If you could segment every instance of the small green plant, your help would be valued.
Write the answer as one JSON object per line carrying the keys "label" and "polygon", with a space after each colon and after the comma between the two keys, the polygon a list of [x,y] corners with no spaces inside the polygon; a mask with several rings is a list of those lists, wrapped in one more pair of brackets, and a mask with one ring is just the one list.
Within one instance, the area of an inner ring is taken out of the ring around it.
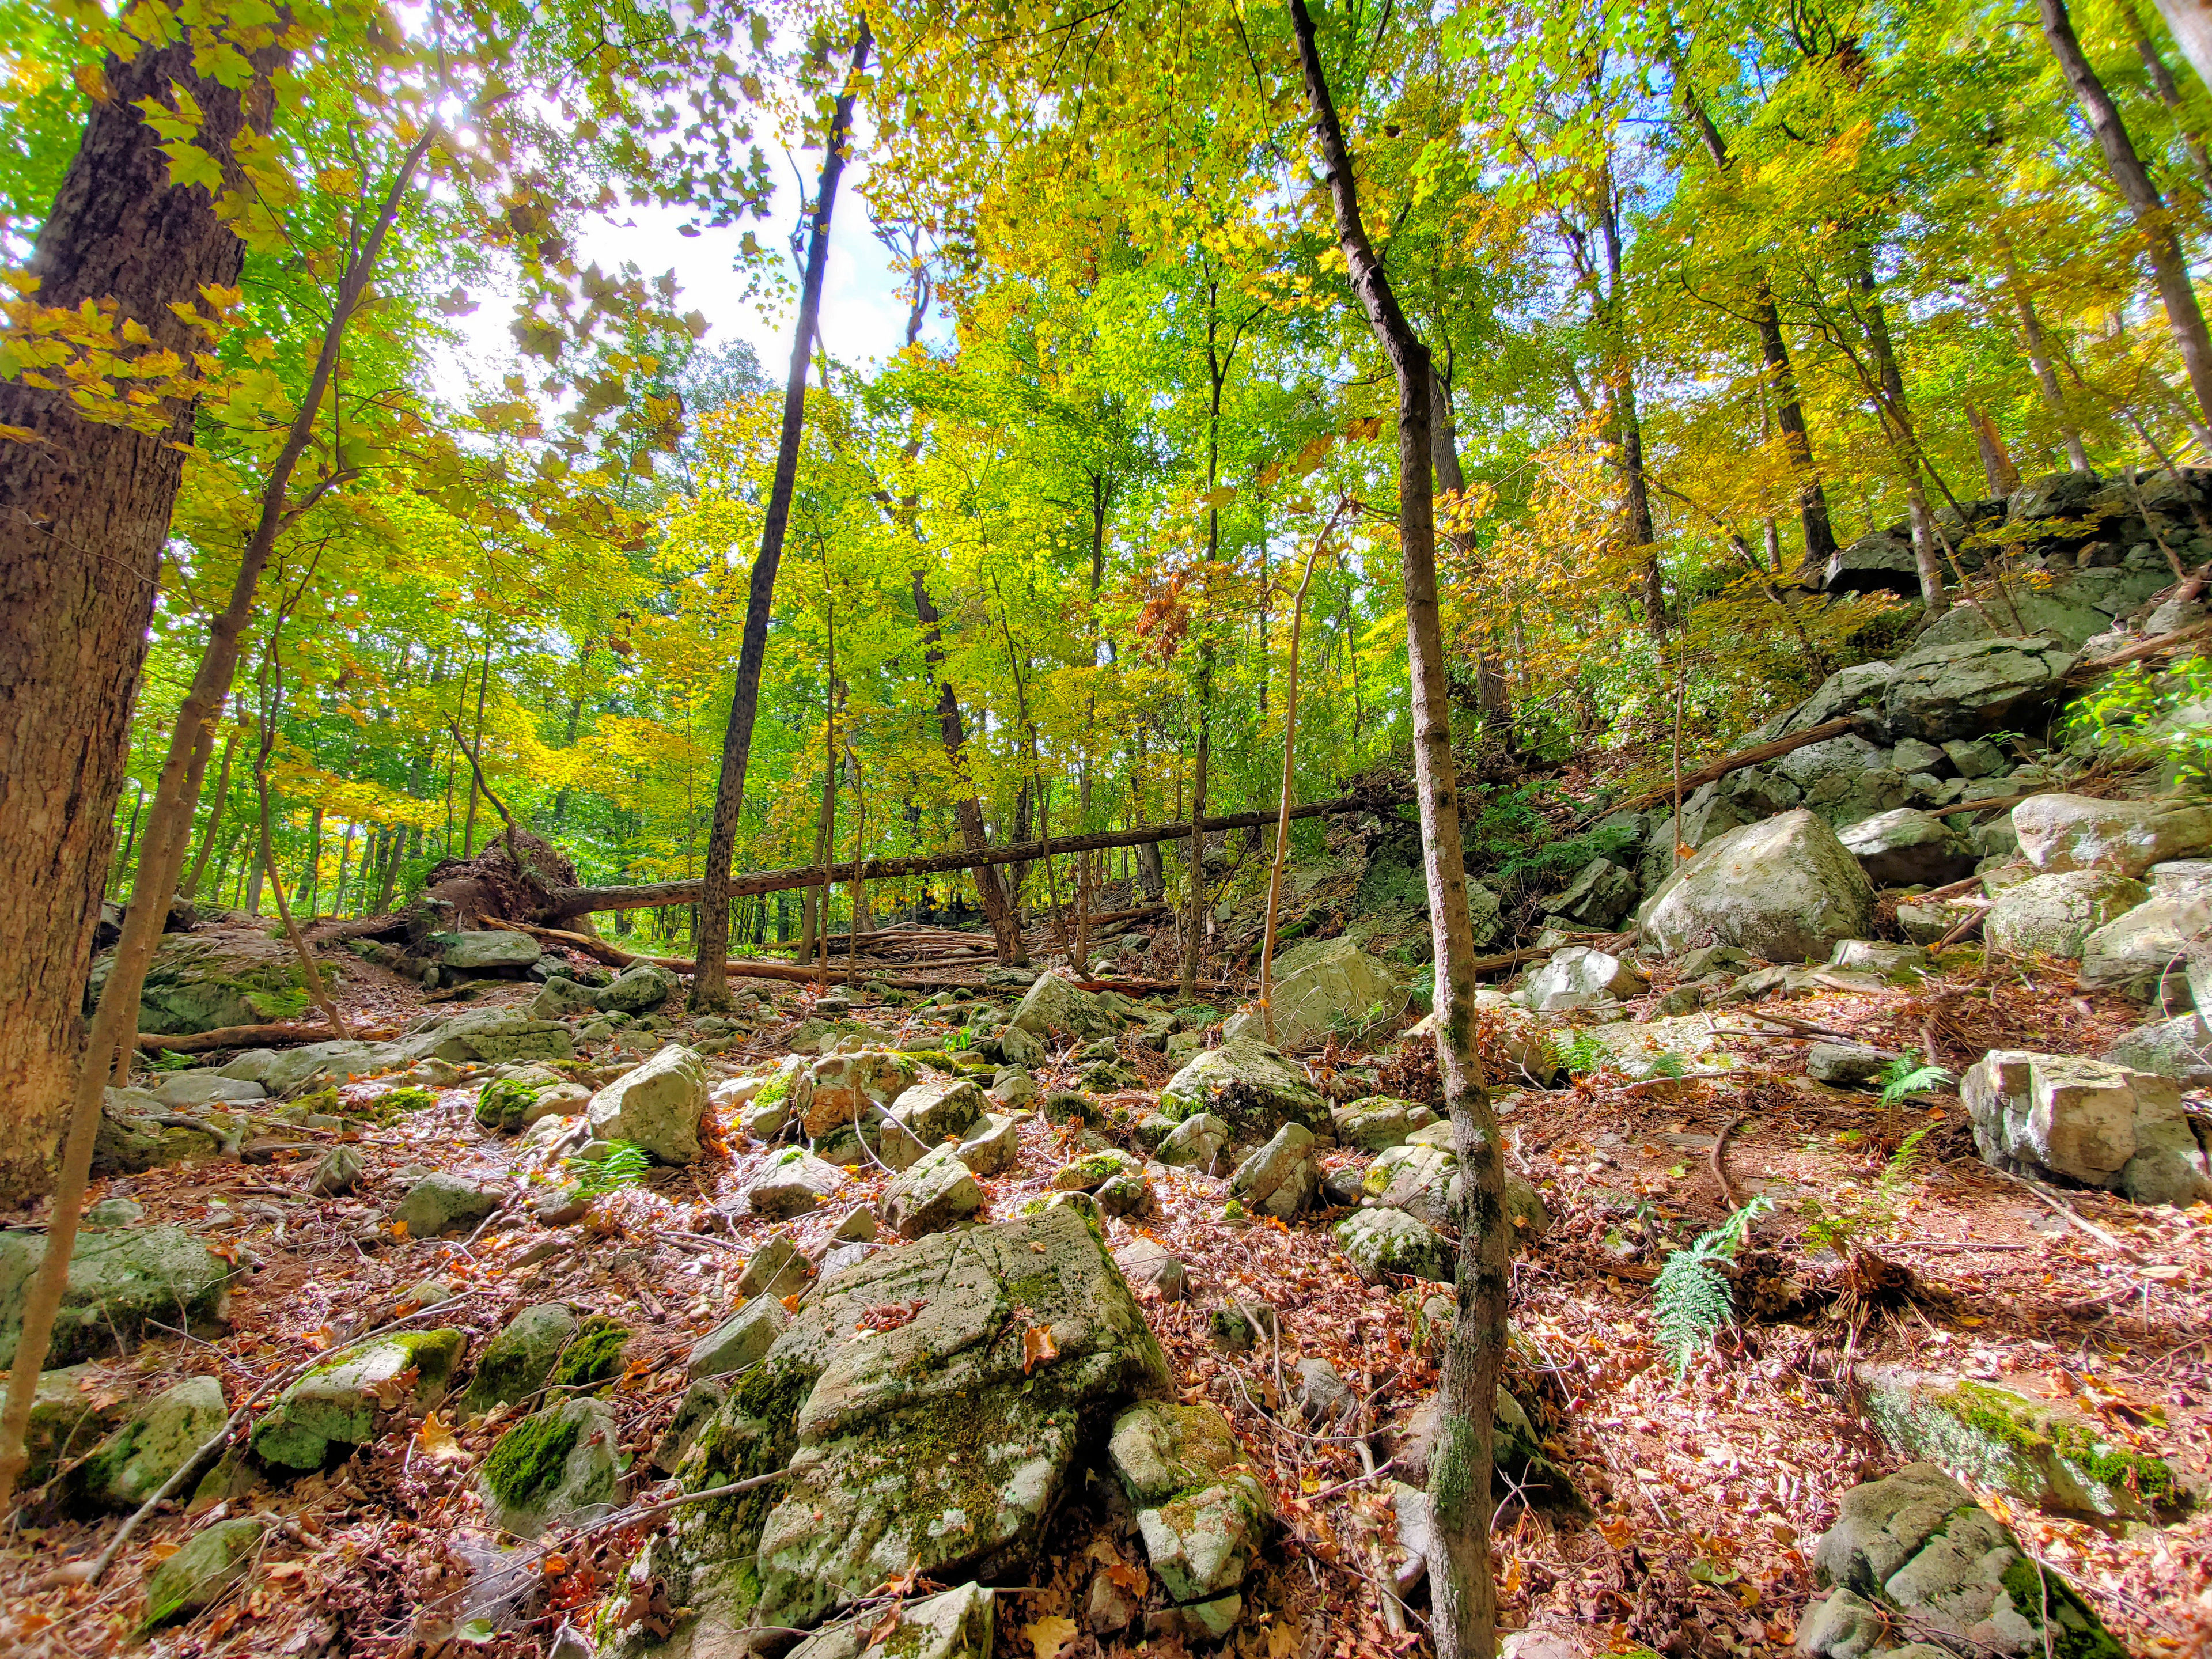
{"label": "small green plant", "polygon": [[964,1024],[946,1036],[944,1049],[949,1054],[962,1053],[974,1047],[976,1041],[976,1034],[971,1026]]}
{"label": "small green plant", "polygon": [[168,1050],[159,1050],[144,1059],[143,1062],[149,1069],[167,1073],[191,1069],[200,1063],[198,1056]]}
{"label": "small green plant", "polygon": [[1909,1051],[1887,1065],[1877,1079],[1883,1085],[1880,1100],[1885,1105],[1895,1105],[1911,1095],[1955,1085],[1956,1076],[1943,1067],[1923,1062],[1917,1051]]}
{"label": "small green plant", "polygon": [[480,1093],[474,1111],[475,1121],[483,1127],[498,1133],[513,1133],[523,1127],[527,1112],[538,1098],[538,1088],[515,1079],[501,1079],[486,1085]]}
{"label": "small green plant", "polygon": [[2074,704],[2063,729],[2070,744],[2124,752],[2130,750],[2164,760],[2178,784],[2192,793],[2202,793],[2212,787],[2212,724],[2194,716],[2201,706],[2212,700],[2212,659],[2198,656],[2179,661],[2161,673],[2140,662],[2128,665],[2109,676]]}
{"label": "small green plant", "polygon": [[632,1142],[617,1141],[605,1158],[598,1161],[570,1157],[563,1162],[574,1176],[579,1196],[586,1201],[594,1201],[611,1194],[641,1185],[650,1169],[650,1159],[644,1149]]}
{"label": "small green plant", "polygon": [[1910,1186],[1922,1176],[1926,1162],[1923,1142],[1936,1126],[1930,1122],[1906,1137],[1888,1160],[1871,1194],[1863,1202],[1813,1214],[1803,1231],[1802,1243],[1814,1249],[1827,1249],[1846,1258],[1859,1248],[1867,1235],[1885,1231],[1896,1221]]}
{"label": "small green plant", "polygon": [[1594,1072],[1613,1058],[1606,1046],[1588,1031],[1577,1031],[1567,1036],[1554,1036],[1551,1040],[1552,1052],[1558,1063],[1571,1075],[1583,1076]]}
{"label": "small green plant", "polygon": [[1662,1051],[1650,1062],[1650,1074],[1654,1077],[1668,1079],[1680,1079],[1687,1075],[1688,1063],[1685,1056],[1670,1051]]}
{"label": "small green plant", "polygon": [[377,1097],[372,1103],[380,1112],[393,1115],[410,1113],[428,1109],[439,1103],[436,1092],[426,1087],[410,1085],[393,1089]]}
{"label": "small green plant", "polygon": [[1772,1208],[1771,1200],[1761,1195],[1734,1212],[1722,1226],[1700,1236],[1690,1247],[1669,1254],[1653,1287],[1659,1345],[1669,1358],[1678,1380],[1686,1375],[1692,1357],[1735,1318],[1729,1280],[1718,1272],[1716,1264],[1733,1259],[1756,1220]]}

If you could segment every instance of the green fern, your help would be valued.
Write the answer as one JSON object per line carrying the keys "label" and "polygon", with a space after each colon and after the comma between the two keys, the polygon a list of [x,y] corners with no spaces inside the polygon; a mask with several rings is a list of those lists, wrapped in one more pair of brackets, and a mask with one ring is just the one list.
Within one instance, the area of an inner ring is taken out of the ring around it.
{"label": "green fern", "polygon": [[167,1050],[159,1050],[142,1061],[150,1069],[160,1072],[175,1072],[191,1069],[202,1063],[201,1056]]}
{"label": "green fern", "polygon": [[617,1141],[605,1158],[597,1161],[576,1158],[564,1159],[565,1166],[574,1175],[578,1196],[589,1203],[617,1191],[641,1186],[650,1168],[650,1159],[643,1148],[630,1141]]}
{"label": "green fern", "polygon": [[1605,1045],[1587,1031],[1577,1031],[1568,1036],[1553,1036],[1550,1044],[1553,1056],[1562,1068],[1577,1076],[1589,1074],[1611,1059],[1611,1054]]}
{"label": "green fern", "polygon": [[1957,1079],[1953,1073],[1938,1066],[1924,1063],[1917,1051],[1910,1051],[1890,1062],[1878,1078],[1883,1085],[1880,1101],[1885,1105],[1893,1105],[1914,1094],[1955,1085]]}
{"label": "green fern", "polygon": [[1865,1203],[1813,1215],[1803,1230],[1802,1243],[1811,1249],[1829,1249],[1840,1256],[1848,1256],[1866,1233],[1885,1231],[1896,1222],[1909,1186],[1923,1175],[1927,1161],[1922,1143],[1937,1125],[1930,1123],[1908,1135],[1888,1160]]}
{"label": "green fern", "polygon": [[1734,1322],[1733,1299],[1728,1281],[1714,1265],[1734,1258],[1755,1220],[1772,1209],[1771,1200],[1761,1195],[1733,1213],[1722,1226],[1701,1236],[1688,1248],[1670,1253],[1653,1287],[1659,1345],[1668,1356],[1678,1380],[1686,1375],[1691,1358],[1721,1330]]}
{"label": "green fern", "polygon": [[1905,1188],[1920,1177],[1927,1163],[1921,1143],[1937,1125],[1930,1123],[1908,1135],[1888,1160],[1876,1186],[1876,1198],[1886,1206],[1893,1207],[1904,1196]]}
{"label": "green fern", "polygon": [[1650,1061],[1650,1074],[1655,1078],[1681,1079],[1686,1075],[1688,1068],[1687,1060],[1682,1055],[1670,1051],[1663,1051]]}

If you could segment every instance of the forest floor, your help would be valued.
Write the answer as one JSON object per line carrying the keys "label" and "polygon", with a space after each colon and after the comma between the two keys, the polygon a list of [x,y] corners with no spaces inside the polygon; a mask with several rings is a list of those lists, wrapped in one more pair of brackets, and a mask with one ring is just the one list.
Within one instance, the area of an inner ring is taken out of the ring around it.
{"label": "forest floor", "polygon": [[[1721,1036],[1738,1071],[1636,1085],[1605,1070],[1557,1091],[1498,1092],[1510,1161],[1543,1191],[1553,1223],[1515,1266],[1513,1385],[1594,1512],[1583,1520],[1507,1504],[1498,1520],[1504,1624],[1556,1632],[1573,1652],[1785,1653],[1813,1586],[1807,1555],[1847,1487],[1897,1466],[1855,1407],[1851,1361],[1888,1359],[2070,1400],[2122,1442],[2212,1470],[2212,1212],[2138,1209],[2100,1194],[2067,1194],[2068,1217],[1979,1163],[1954,1098],[1888,1106],[1808,1082],[1797,1040]],[[702,1161],[601,1201],[582,1225],[548,1231],[517,1206],[473,1241],[394,1239],[378,1222],[410,1165],[525,1182],[535,1171],[520,1142],[478,1129],[470,1084],[355,1141],[369,1166],[357,1197],[317,1200],[303,1191],[309,1160],[169,1168],[104,1187],[234,1250],[244,1264],[226,1337],[153,1341],[103,1373],[132,1396],[213,1367],[233,1398],[404,1310],[411,1288],[442,1278],[459,1293],[438,1317],[483,1338],[522,1306],[550,1300],[619,1316],[639,1331],[613,1395],[636,1494],[659,1485],[649,1456],[683,1390],[688,1346],[732,1310],[736,1273],[773,1224],[736,1212],[764,1151],[724,1112]],[[1219,1405],[1270,1481],[1282,1528],[1229,1650],[1245,1659],[1400,1653],[1419,1644],[1426,1590],[1400,1613],[1383,1589],[1397,1560],[1390,1505],[1350,1445],[1311,1439],[1285,1406],[1285,1375],[1304,1357],[1329,1358],[1365,1404],[1359,1426],[1388,1430],[1435,1389],[1437,1357],[1419,1318],[1422,1289],[1364,1286],[1334,1248],[1327,1210],[1293,1224],[1224,1222],[1224,1178],[1170,1171],[1146,1228],[1188,1267],[1184,1301],[1143,1300],[1186,1399]],[[219,1655],[518,1656],[547,1652],[558,1629],[617,1593],[651,1522],[529,1555],[528,1595],[502,1604],[492,1640],[454,1640],[474,1580],[507,1560],[486,1528],[471,1476],[501,1425],[402,1421],[336,1471],[230,1500],[277,1522],[247,1588],[153,1643],[162,1659]],[[2136,1017],[2128,1007],[1985,967],[1968,951],[1911,991],[1821,994],[1760,1006],[1899,1048],[1928,1041],[1955,1071],[1993,1045],[2094,1053]],[[2074,1580],[2133,1653],[2212,1652],[2212,1516],[2115,1530],[2027,1513],[1990,1498],[2033,1553]],[[118,1522],[55,1515],[0,1539],[0,1653],[103,1654],[131,1641],[146,1572],[210,1515],[155,1515],[97,1586],[75,1581]],[[1759,1191],[1778,1202],[1756,1227],[1744,1269],[1796,1287],[1790,1318],[1744,1322],[1675,1377],[1656,1346],[1649,1280],[1666,1252]],[[1013,1659],[1180,1653],[1178,1641],[1080,1630],[1101,1516],[1079,1491],[1065,1508],[1032,1585],[1000,1598],[999,1652]],[[1029,1116],[1017,1166],[982,1182],[990,1220],[1010,1218],[1082,1146],[1082,1129]],[[1375,1052],[1326,1051],[1312,1069],[1339,1093],[1422,1089],[1423,1056],[1379,1042]],[[1862,1245],[1910,1273],[1910,1292],[1799,1243],[1810,1217],[1857,1206]],[[726,1075],[776,1058],[816,994],[775,984],[772,1012],[711,1066]],[[365,1024],[397,1024],[425,1010],[417,988],[349,960],[345,1011]],[[1280,1348],[1227,1353],[1207,1341],[1209,1310],[1226,1298],[1267,1301],[1280,1316]],[[934,1047],[945,1024],[911,1009],[856,1006],[854,1013],[901,1048]],[[864,1170],[829,1206],[788,1225],[802,1248],[823,1244],[837,1216],[880,1188]],[[1909,1180],[1881,1181],[1909,1133],[1926,1127]],[[1130,1041],[1124,1057],[1156,1088],[1166,1062]],[[492,985],[466,1007],[527,1000],[534,985]],[[1048,1090],[1075,1071],[1061,1054],[1037,1072]],[[1753,1010],[1725,1009],[1716,1027],[1749,1030]],[[1147,1110],[1150,1095],[1103,1100]]]}

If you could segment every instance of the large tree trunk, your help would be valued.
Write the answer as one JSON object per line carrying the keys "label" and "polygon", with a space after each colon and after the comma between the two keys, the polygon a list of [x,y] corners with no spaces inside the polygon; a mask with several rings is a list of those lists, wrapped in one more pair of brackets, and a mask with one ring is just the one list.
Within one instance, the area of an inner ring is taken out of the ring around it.
{"label": "large tree trunk", "polygon": [[[2212,343],[2172,221],[2127,131],[2116,104],[2090,64],[2075,32],[2064,0],[2038,0],[2044,32],[2098,139],[2112,173],[2130,208],[2148,255],[2160,295],[2201,412],[2212,418]],[[2203,6],[2196,0],[2161,0],[2160,8],[2203,75],[2206,65],[2197,58],[2184,24],[2193,32],[2203,30]]]}
{"label": "large tree trunk", "polygon": [[1635,365],[1626,331],[1625,282],[1618,203],[1612,184],[1609,161],[1600,174],[1600,225],[1607,285],[1602,296],[1605,331],[1613,361],[1608,366],[1623,479],[1626,529],[1630,546],[1642,556],[1641,579],[1647,631],[1655,641],[1664,642],[1667,627],[1664,589],[1650,496],[1634,374]]}
{"label": "large tree trunk", "polygon": [[[35,434],[29,441],[0,441],[0,883],[12,896],[0,914],[0,1206],[13,1206],[48,1188],[57,1141],[72,1096],[83,1036],[82,1006],[128,750],[129,721],[145,653],[160,562],[193,418],[184,408],[163,428],[146,433],[80,419],[66,393],[0,382],[0,422]],[[140,100],[171,103],[170,83],[185,86],[205,116],[199,143],[232,171],[228,149],[249,117],[240,94],[195,73],[189,43],[106,63],[108,98],[94,105],[82,140],[39,236],[31,264],[40,303],[61,307],[113,300],[122,319],[143,325],[157,347],[188,356],[203,340],[169,310],[207,284],[235,285],[244,252],[203,187],[173,187],[160,137],[142,118]],[[255,89],[253,117],[265,124],[264,88]]]}
{"label": "large tree trunk", "polygon": [[689,1003],[694,1012],[728,1007],[731,1002],[723,966],[728,950],[730,878],[778,568],[795,486],[810,352],[818,324],[834,205],[850,136],[855,94],[872,44],[869,27],[864,16],[853,47],[849,70],[835,104],[811,224],[809,247],[787,383],[777,457],[759,550],[750,576],[745,617],[708,848],[697,953],[702,967]]}
{"label": "large tree trunk", "polygon": [[1403,563],[1415,734],[1414,758],[1436,963],[1436,1049],[1464,1182],[1456,1311],[1441,1379],[1439,1434],[1431,1464],[1429,1492],[1443,1559],[1432,1570],[1432,1635],[1439,1659],[1490,1659],[1495,1642],[1496,1595],[1490,1552],[1494,1410],[1498,1376],[1506,1345],[1510,1239],[1499,1138],[1477,1056],[1472,1020],[1476,977],[1449,720],[1449,698],[1438,605],[1430,466],[1430,355],[1407,320],[1360,220],[1353,170],[1322,70],[1312,21],[1304,0],[1289,0],[1317,142],[1324,164],[1348,276],[1397,376],[1400,465],[1399,534]]}
{"label": "large tree trunk", "polygon": [[2159,11],[2166,22],[2184,53],[2208,88],[2212,88],[2212,6],[2204,0],[2155,0]]}

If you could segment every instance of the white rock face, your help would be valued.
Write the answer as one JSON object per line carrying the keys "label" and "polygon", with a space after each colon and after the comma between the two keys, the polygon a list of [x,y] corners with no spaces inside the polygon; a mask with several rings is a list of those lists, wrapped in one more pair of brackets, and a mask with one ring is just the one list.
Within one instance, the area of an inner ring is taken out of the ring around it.
{"label": "white rock face", "polygon": [[1859,864],[1826,822],[1807,809],[1799,809],[1729,832],[1702,849],[1668,877],[1638,914],[1646,945],[1672,955],[1706,943],[1732,944],[1773,963],[1825,961],[1840,939],[1865,937],[1873,928],[1874,888]]}
{"label": "white rock face", "polygon": [[[1340,937],[1299,953],[1297,959],[1274,977],[1272,1000],[1275,1047],[1282,1053],[1294,1053],[1321,1045],[1340,1022],[1394,1017],[1406,1007],[1407,988],[1383,962],[1360,951],[1350,939]],[[1239,1012],[1224,1024],[1224,1038],[1247,1037],[1266,1042],[1266,1017],[1254,1006]]]}
{"label": "white rock face", "polygon": [[592,1098],[586,1115],[594,1139],[633,1141],[659,1163],[688,1165],[699,1157],[698,1128],[708,1103],[708,1079],[700,1055],[686,1046],[671,1043],[633,1071],[603,1087]]}
{"label": "white rock face", "polygon": [[2058,1176],[2087,1185],[2119,1192],[2136,1202],[2186,1205],[2212,1198],[2212,1165],[2181,1107],[2181,1085],[2172,1079],[2094,1060],[2025,1051],[1992,1051],[1965,1075],[1960,1092],[1972,1116],[1977,1146],[1986,1163]]}
{"label": "white rock face", "polygon": [[2038,953],[2078,958],[2090,933],[2142,902],[2148,892],[2139,882],[2114,870],[2078,870],[2039,875],[2003,890],[1984,921],[1984,938],[1993,949],[2017,955]]}
{"label": "white rock face", "polygon": [[1530,976],[1520,993],[1520,1000],[1534,1012],[1551,1012],[1604,1005],[1642,994],[1649,986],[1640,973],[1620,957],[1589,947],[1574,946],[1559,951]]}
{"label": "white rock face", "polygon": [[2186,857],[2212,846],[2212,807],[2186,805],[2170,800],[2105,800],[2067,794],[2039,795],[2013,808],[2012,819],[2024,855],[2040,870],[2050,872],[2102,868],[2138,878],[2152,865]]}
{"label": "white rock face", "polygon": [[2141,998],[2158,997],[2177,1007],[2188,1005],[2192,995],[2185,987],[2193,963],[2212,956],[2212,894],[2192,896],[2154,896],[2089,932],[2081,945],[2081,982],[2090,988],[2118,988]]}

